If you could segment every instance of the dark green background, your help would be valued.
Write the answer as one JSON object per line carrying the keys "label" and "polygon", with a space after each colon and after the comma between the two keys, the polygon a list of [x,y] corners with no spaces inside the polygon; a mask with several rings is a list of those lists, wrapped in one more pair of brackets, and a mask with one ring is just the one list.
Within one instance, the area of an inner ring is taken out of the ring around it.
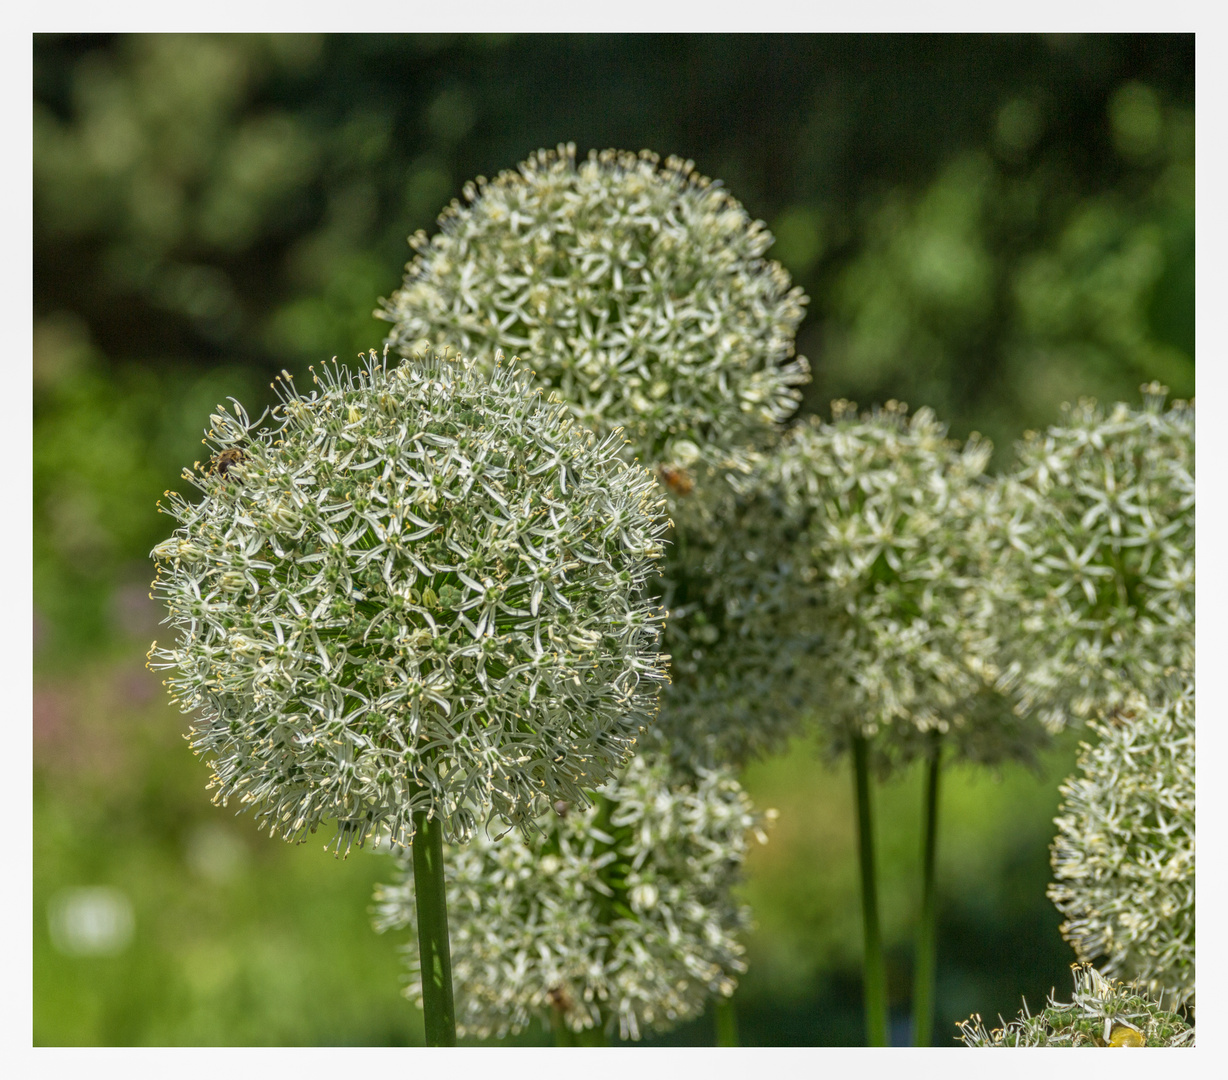
{"label": "dark green background", "polygon": [[[1059,403],[1083,395],[1136,401],[1138,384],[1157,377],[1179,396],[1193,395],[1193,35],[1178,36],[165,36],[35,36],[34,49],[35,1042],[40,1043],[405,1043],[421,1039],[421,1019],[398,994],[395,943],[368,930],[370,885],[389,876],[386,857],[363,852],[337,863],[316,844],[291,849],[207,802],[204,771],[179,737],[186,727],[142,662],[159,617],[148,598],[149,549],[170,531],[155,502],[197,456],[209,409],[230,394],[260,411],[273,374],[381,345],[384,328],[370,313],[399,283],[410,233],[431,223],[467,179],[512,167],[534,149],[563,142],[683,155],[726,186],[779,237],[773,251],[812,297],[798,344],[815,369],[803,409],[824,411],[833,397],[932,405],[960,438],[977,429],[995,439],[998,468],[1023,430],[1059,420]],[[746,892],[759,920],[738,1002],[743,1041],[764,1044],[854,1044],[860,1042],[859,932],[849,777],[822,768],[810,746],[747,771],[755,799],[782,811],[770,844],[755,853]],[[938,1038],[974,1009],[992,1017],[1065,985],[1070,954],[1044,891],[1058,782],[1073,766],[1073,738],[1039,776],[953,773],[943,803]],[[892,1013],[906,1018],[918,876],[919,777],[908,774],[882,788],[879,806]],[[50,947],[45,906],[59,888],[95,883],[121,886],[137,912],[133,945],[114,958],[66,957]],[[710,1016],[662,1041],[710,1041]]]}

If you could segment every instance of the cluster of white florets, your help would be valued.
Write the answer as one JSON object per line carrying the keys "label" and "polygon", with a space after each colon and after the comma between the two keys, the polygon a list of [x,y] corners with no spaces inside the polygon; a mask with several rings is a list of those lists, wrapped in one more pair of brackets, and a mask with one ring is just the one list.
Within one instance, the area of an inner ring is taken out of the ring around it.
{"label": "cluster of white florets", "polygon": [[[743,518],[770,523],[778,544],[757,560],[786,577],[768,591],[784,614],[777,622],[781,653],[793,655],[793,669],[810,668],[806,693],[832,753],[841,752],[854,734],[871,738],[882,767],[927,753],[930,732],[939,732],[956,755],[981,762],[1030,756],[1045,737],[1039,725],[1019,722],[993,684],[998,674],[991,631],[993,603],[986,585],[994,555],[984,473],[991,447],[975,435],[961,448],[928,408],[911,415],[896,401],[859,416],[852,403],[837,401],[830,422],[811,416],[789,431],[748,482]],[[731,551],[723,557],[744,562],[744,554]]]}
{"label": "cluster of white florets", "polygon": [[1066,424],[1026,436],[1017,449],[1018,469],[1003,482],[1002,496],[1011,543],[1003,552],[1016,563],[1003,578],[1013,583],[1014,596],[1002,608],[1012,623],[1002,637],[1005,683],[1026,710],[1036,709],[1051,729],[1111,711],[1138,689],[1153,686],[1167,669],[1191,667],[1194,647],[1194,404],[1177,401],[1165,410],[1165,387],[1143,386],[1144,406],[1136,410],[1121,402],[1106,410],[1087,400],[1067,409]]}
{"label": "cluster of white florets", "polygon": [[1066,919],[1061,929],[1081,960],[1097,960],[1104,974],[1132,979],[1176,1006],[1191,998],[1195,987],[1195,733],[1193,677],[1166,680],[1150,699],[1137,694],[1115,710],[1111,717],[1088,725],[1100,741],[1083,749],[1079,772],[1065,783],[1052,859],[1056,879],[1048,892]]}
{"label": "cluster of white florets", "polygon": [[[688,530],[678,529],[659,583],[663,604],[671,613],[664,644],[671,657],[671,683],[663,690],[658,724],[679,764],[709,764],[720,761],[736,764],[781,751],[821,691],[815,665],[823,641],[822,629],[811,615],[814,599],[799,575],[798,553],[785,535],[778,505],[767,499],[739,495],[726,485],[723,493],[709,490],[703,497],[713,515],[705,522],[691,514]],[[754,491],[758,470],[738,482]]]}
{"label": "cluster of white florets", "polygon": [[1070,1002],[1060,1002],[1052,995],[1045,1010],[1032,1015],[1026,1005],[1017,1018],[1008,1023],[1000,1019],[1001,1027],[989,1031],[978,1013],[959,1024],[963,1045],[970,1047],[1194,1047],[1195,1030],[1186,1019],[1152,998],[1135,986],[1109,980],[1089,965],[1073,965],[1074,991]]}
{"label": "cluster of white florets", "polygon": [[328,818],[340,821],[339,843],[381,832],[400,845],[409,842],[415,810],[442,816],[448,836],[462,840],[491,815],[525,823],[556,799],[578,803],[626,763],[637,738],[654,716],[667,661],[658,651],[664,613],[646,596],[668,526],[658,486],[647,470],[624,463],[622,438],[584,433],[561,404],[543,402],[524,376],[502,366],[487,374],[469,360],[432,358],[389,368],[372,354],[359,373],[327,367],[308,397],[286,386],[272,426],[257,428],[239,405],[212,416],[213,465],[185,475],[204,492],[195,505],[172,493],[169,508],[180,528],[156,549],[156,593],[168,606],[177,641],[150,653],[182,708],[194,714],[192,745],[212,760],[215,801],[251,804],[270,831],[297,840]]}
{"label": "cluster of white florets", "polygon": [[498,350],[520,356],[535,372],[539,385],[558,390],[580,421],[601,435],[621,427],[644,463],[689,469],[702,462],[721,467],[741,461],[746,448],[795,410],[808,375],[805,358],[794,357],[793,339],[806,299],[779,264],[764,258],[773,236],[719,185],[697,174],[690,161],[608,149],[577,163],[574,145],[536,153],[516,169],[465,185],[465,205],[456,200],[440,217],[438,234],[411,238],[416,253],[402,286],[377,313],[395,324],[390,340],[404,355],[447,343],[491,366]]}
{"label": "cluster of white florets", "polygon": [[[453,979],[465,992],[457,1001],[457,1033],[497,1039],[523,1030],[534,1018],[578,1032],[595,1028],[633,1040],[699,1015],[714,995],[730,996],[745,965],[737,935],[749,925],[749,911],[730,894],[741,873],[749,833],[764,838],[759,817],[729,769],[702,770],[686,780],[671,771],[666,751],[637,755],[621,776],[596,792],[593,806],[561,805],[539,821],[540,832],[523,837],[513,832],[496,839],[479,829],[468,844],[445,854]],[[376,928],[416,927],[411,861],[405,859],[398,883],[376,889]],[[421,1004],[422,991],[417,948],[405,948],[412,974],[406,995]]]}

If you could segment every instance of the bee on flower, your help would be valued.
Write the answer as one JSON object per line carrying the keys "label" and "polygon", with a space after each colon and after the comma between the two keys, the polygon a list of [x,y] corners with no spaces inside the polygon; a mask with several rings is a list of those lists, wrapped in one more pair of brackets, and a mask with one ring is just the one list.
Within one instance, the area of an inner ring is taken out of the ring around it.
{"label": "bee on flower", "polygon": [[403,846],[413,837],[415,813],[443,820],[449,838],[460,841],[495,814],[525,826],[554,801],[587,807],[586,793],[621,770],[655,712],[668,661],[658,650],[664,614],[648,595],[667,526],[661,494],[651,476],[624,461],[622,438],[585,432],[563,406],[544,402],[515,364],[486,371],[467,358],[434,356],[390,366],[372,353],[357,372],[335,364],[315,375],[316,390],[301,395],[287,377],[278,381],[282,401],[262,427],[237,402],[211,416],[212,462],[194,476],[199,502],[171,493],[166,509],[179,523],[174,535],[152,551],[159,570],[153,591],[166,605],[174,641],[151,649],[150,659],[191,721],[191,746],[210,761],[215,802],[253,807],[263,828],[297,841],[329,819],[339,822],[338,849],[378,833]]}

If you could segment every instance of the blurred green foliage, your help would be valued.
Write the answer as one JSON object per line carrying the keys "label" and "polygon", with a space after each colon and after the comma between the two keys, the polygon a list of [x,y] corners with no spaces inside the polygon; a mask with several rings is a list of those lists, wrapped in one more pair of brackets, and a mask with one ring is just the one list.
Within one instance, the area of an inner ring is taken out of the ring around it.
{"label": "blurred green foliage", "polygon": [[[392,943],[367,928],[371,884],[387,878],[384,857],[362,852],[338,863],[313,844],[291,849],[207,803],[205,772],[178,738],[184,726],[139,661],[161,617],[148,599],[149,549],[170,530],[155,501],[197,457],[210,408],[231,394],[259,413],[272,375],[379,345],[387,328],[370,313],[399,284],[410,231],[426,227],[467,178],[516,166],[531,150],[563,141],[689,156],[775,231],[777,256],[812,297],[798,345],[815,369],[803,409],[825,411],[831,397],[933,406],[958,438],[980,429],[1005,450],[1025,429],[1056,421],[1059,402],[1086,394],[1135,402],[1139,383],[1157,377],[1183,398],[1194,394],[1193,36],[36,35],[34,42],[34,350],[35,814],[35,1043],[406,1043],[420,1040],[420,1018],[397,994],[400,965]],[[745,888],[759,919],[738,1004],[746,1043],[858,1043],[860,1036],[859,940],[850,783],[804,747],[748,770],[750,792],[782,815]],[[1015,1014],[1020,993],[1037,1006],[1072,958],[1044,892],[1057,784],[1074,762],[1065,746],[1038,777],[1007,771],[1001,783],[958,770],[944,789],[937,1038],[971,1012]],[[880,808],[884,916],[893,1006],[906,1011],[919,848],[920,778],[911,773],[883,787]],[[52,947],[45,912],[61,888],[111,883],[126,891],[136,912],[133,943],[116,957],[66,956]],[[711,1042],[710,1016],[661,1041]]]}
{"label": "blurred green foliage", "polygon": [[1158,378],[1179,398],[1193,395],[1193,110],[1162,106],[1155,90],[1131,81],[1115,91],[1108,104],[1112,143],[1122,175],[1112,189],[1075,196],[1077,180],[1059,153],[1038,151],[1033,162],[1024,156],[1042,135],[1043,111],[1027,98],[1012,98],[1001,107],[991,147],[958,152],[920,192],[892,190],[864,220],[862,249],[835,275],[819,379],[826,385],[877,399],[889,393],[930,405],[962,427],[973,422],[1000,445],[1056,416],[1061,403],[1083,395],[1134,400],[1138,384]]}
{"label": "blurred green foliage", "polygon": [[[34,1041],[36,1045],[179,1045],[410,1044],[422,1041],[420,1018],[397,993],[401,962],[387,942],[372,934],[367,913],[374,884],[390,873],[387,856],[364,855],[338,861],[318,843],[293,847],[254,832],[250,820],[213,807],[204,789],[205,770],[185,748],[186,720],[168,707],[157,679],[144,669],[139,655],[81,666],[71,683],[35,680],[35,830],[39,846],[34,871]],[[133,943],[116,955],[67,955],[53,947],[47,917],[49,901],[63,889],[84,884],[117,887],[133,906]]]}

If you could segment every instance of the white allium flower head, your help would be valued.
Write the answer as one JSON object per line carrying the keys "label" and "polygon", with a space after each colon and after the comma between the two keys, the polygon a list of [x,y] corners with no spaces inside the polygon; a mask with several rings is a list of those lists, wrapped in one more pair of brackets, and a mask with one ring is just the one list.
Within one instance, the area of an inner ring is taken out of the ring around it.
{"label": "white allium flower head", "polygon": [[[457,1031],[484,1039],[516,1034],[536,1017],[550,1027],[561,1022],[576,1033],[595,1027],[633,1041],[701,1014],[711,996],[732,994],[745,963],[738,933],[748,928],[750,913],[729,891],[739,879],[750,833],[763,840],[762,821],[729,769],[703,770],[686,780],[669,769],[667,752],[638,753],[623,774],[599,790],[593,807],[561,804],[541,821],[541,832],[524,837],[512,831],[495,840],[480,829],[467,846],[449,853],[445,861],[453,975],[457,986]],[[411,862],[405,859],[396,884],[376,887],[375,928],[416,927]],[[405,995],[421,1004],[421,978],[416,947],[405,947],[412,974]]]}
{"label": "white allium flower head", "polygon": [[988,1031],[979,1013],[958,1024],[963,1044],[969,1047],[1194,1047],[1195,1030],[1185,1017],[1176,1013],[1138,987],[1107,979],[1089,964],[1072,965],[1074,991],[1070,1002],[1060,1002],[1051,994],[1046,1008],[1033,1016],[1025,1005],[1017,1018],[1008,1023],[999,1017],[1000,1027]]}
{"label": "white allium flower head", "polygon": [[464,186],[465,204],[455,200],[441,215],[437,235],[410,238],[417,255],[408,266],[404,284],[377,313],[395,324],[389,340],[404,354],[445,342],[491,365],[498,348],[521,356],[543,386],[557,389],[581,422],[601,435],[621,426],[644,463],[689,469],[698,462],[723,468],[743,461],[747,445],[792,413],[801,397],[797,387],[809,379],[807,361],[794,355],[793,339],[807,300],[781,265],[764,257],[773,237],[721,185],[698,175],[690,161],[607,149],[577,163],[574,144],[535,153],[517,168]]}
{"label": "white allium flower head", "polygon": [[667,526],[659,491],[650,473],[623,461],[621,438],[583,432],[562,405],[544,402],[515,368],[479,369],[470,359],[434,357],[389,367],[372,353],[357,373],[333,364],[314,377],[318,388],[303,397],[286,378],[271,426],[258,427],[237,402],[211,416],[214,464],[184,475],[204,493],[197,504],[168,492],[177,531],[156,549],[156,594],[167,604],[176,642],[150,650],[151,666],[169,670],[167,684],[184,711],[193,713],[192,746],[211,760],[216,802],[250,804],[270,832],[297,841],[328,818],[339,820],[338,846],[379,833],[398,845],[410,842],[415,810],[441,816],[447,836],[461,841],[493,814],[523,824],[556,799],[577,802],[626,763],[638,735],[654,716],[668,658],[658,652],[663,614],[647,597]]}
{"label": "white allium flower head", "polygon": [[[984,499],[991,490],[982,477],[991,450],[976,434],[961,449],[928,407],[913,412],[894,400],[860,416],[851,402],[836,401],[830,422],[813,415],[789,430],[747,482],[744,515],[765,525],[763,565],[777,578],[762,594],[773,598],[770,621],[781,625],[781,651],[793,653],[792,668],[809,671],[809,696],[831,753],[841,753],[855,734],[872,739],[880,768],[927,753],[930,731],[939,731],[956,756],[989,763],[1007,757],[1030,758],[1046,735],[1037,723],[1021,723],[992,685],[998,674],[991,634],[993,540]],[[724,558],[746,561],[733,544]],[[716,576],[739,576],[730,569]]]}
{"label": "white allium flower head", "polygon": [[1116,709],[1110,720],[1088,723],[1100,741],[1083,749],[1079,773],[1065,782],[1052,855],[1056,881],[1048,893],[1067,920],[1061,929],[1081,960],[1099,960],[1104,974],[1132,979],[1176,1006],[1194,995],[1195,899],[1195,736],[1193,677],[1166,679],[1150,701],[1137,693]]}
{"label": "white allium flower head", "polygon": [[1143,387],[1144,406],[1140,409],[1119,403],[1105,410],[1089,399],[1066,409],[1066,421],[1042,434],[1030,432],[1017,447],[1017,471],[1003,481],[1003,504],[1009,523],[1016,592],[1010,632],[1002,635],[1005,686],[1018,696],[1024,709],[1036,709],[1050,728],[1112,710],[1137,687],[1151,686],[1165,670],[1191,665],[1194,643],[1194,404],[1176,401],[1164,409],[1166,388],[1154,383]]}

